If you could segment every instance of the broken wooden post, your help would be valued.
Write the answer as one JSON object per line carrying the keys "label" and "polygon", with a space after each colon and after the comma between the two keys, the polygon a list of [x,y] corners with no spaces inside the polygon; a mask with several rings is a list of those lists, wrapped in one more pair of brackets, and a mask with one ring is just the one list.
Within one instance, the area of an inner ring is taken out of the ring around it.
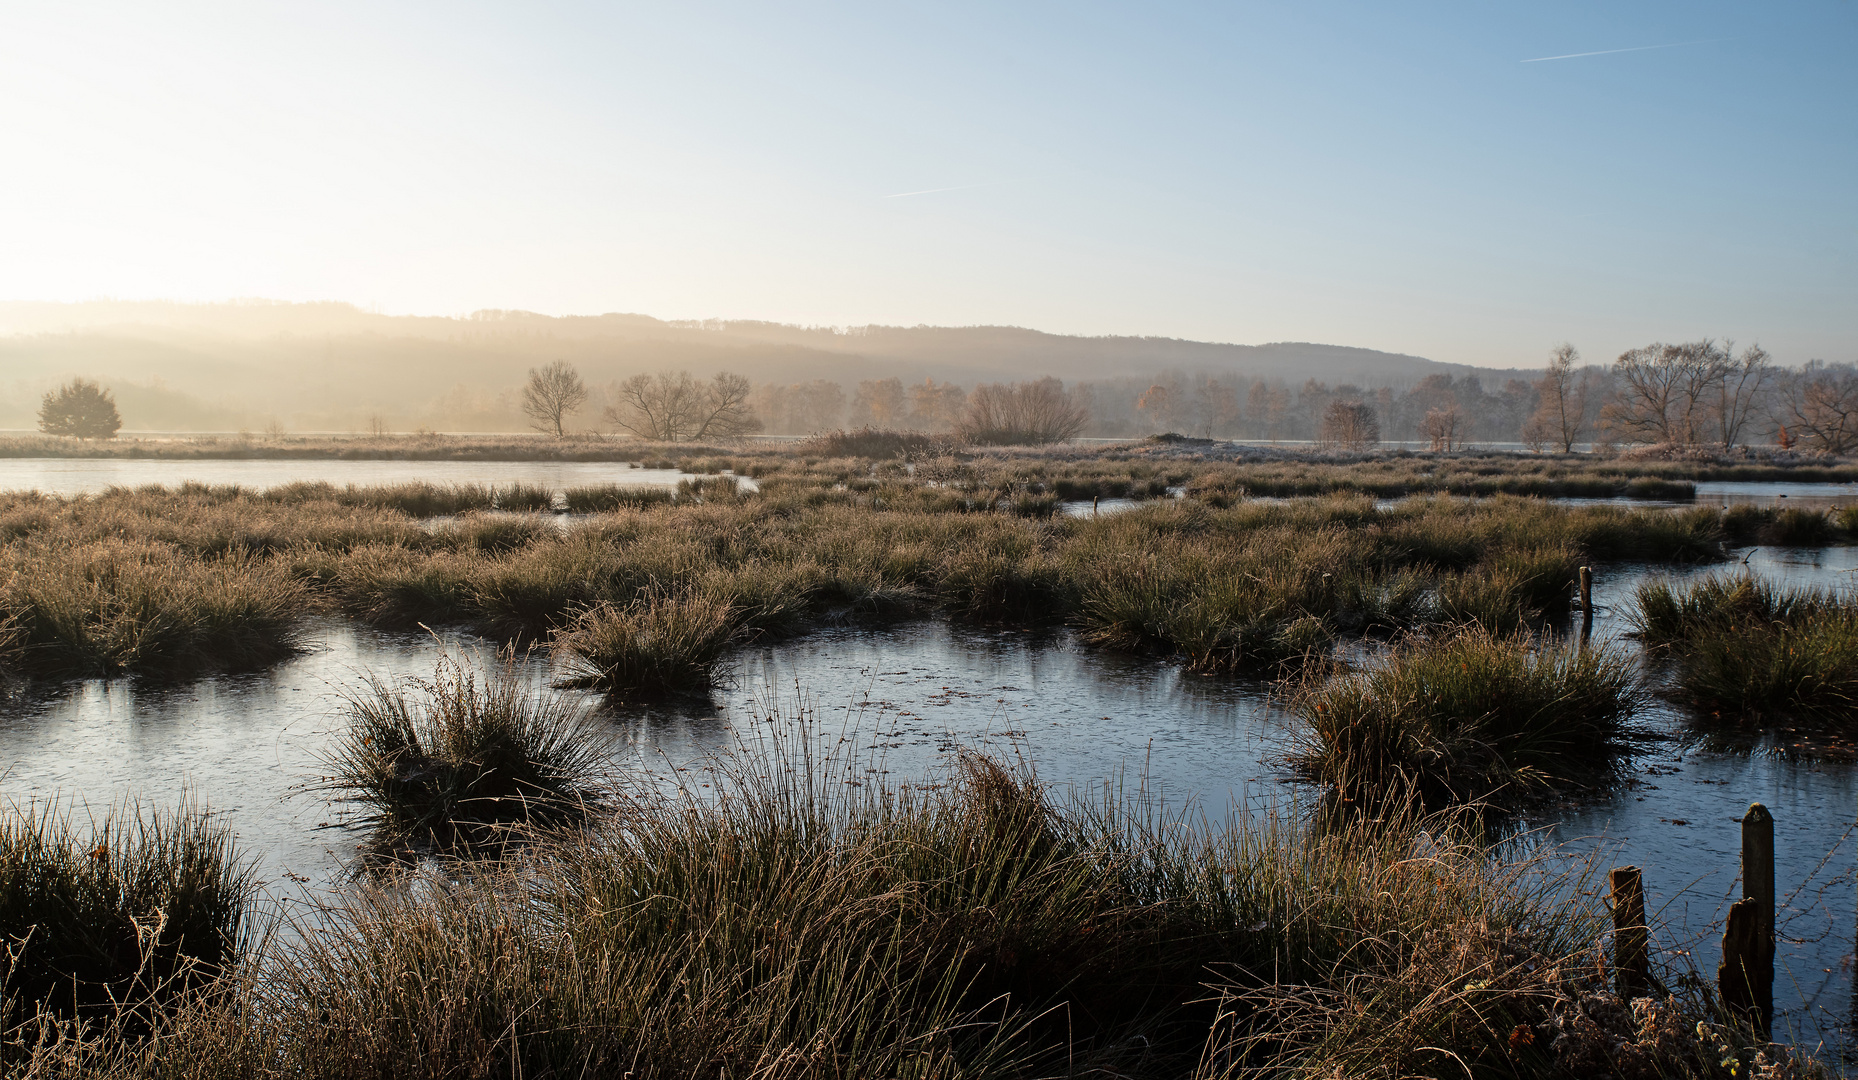
{"label": "broken wooden post", "polygon": [[1641,871],[1637,866],[1614,867],[1609,874],[1614,926],[1614,959],[1617,996],[1628,1002],[1649,992],[1650,984],[1649,953],[1649,931],[1646,921]]}
{"label": "broken wooden post", "polygon": [[1093,517],[1098,515],[1100,495],[1093,495],[1092,505],[1093,513]]}
{"label": "broken wooden post", "polygon": [[1719,968],[1718,979],[1724,1005],[1749,1017],[1764,1038],[1771,1032],[1775,909],[1773,847],[1773,818],[1763,805],[1753,802],[1742,820],[1742,876],[1745,899],[1732,905],[1723,941],[1723,962]]}
{"label": "broken wooden post", "polygon": [[1767,1015],[1762,1006],[1764,998],[1771,1002],[1771,970],[1765,987],[1762,978],[1758,901],[1745,899],[1731,905],[1722,944],[1722,959],[1718,969],[1718,983],[1721,1000],[1726,1010],[1755,1024],[1764,1039],[1768,1031]]}

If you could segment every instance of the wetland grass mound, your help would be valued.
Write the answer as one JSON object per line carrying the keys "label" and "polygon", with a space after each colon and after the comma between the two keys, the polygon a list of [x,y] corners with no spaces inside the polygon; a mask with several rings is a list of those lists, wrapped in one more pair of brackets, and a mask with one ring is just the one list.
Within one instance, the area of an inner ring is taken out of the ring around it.
{"label": "wetland grass mound", "polygon": [[385,843],[451,851],[495,841],[518,827],[545,829],[580,824],[603,808],[608,799],[603,780],[608,739],[582,705],[563,695],[536,695],[511,653],[481,668],[472,661],[443,656],[432,679],[409,679],[390,684],[375,680],[346,700],[347,723],[328,759],[332,774],[322,781],[323,789],[369,808],[363,821],[378,828]]}
{"label": "wetland grass mound", "polygon": [[642,792],[593,832],[466,875],[426,872],[341,896],[299,943],[267,952],[230,994],[183,1003],[139,1041],[100,1027],[37,1073],[123,1078],[198,1076],[387,1077],[957,1077],[1110,1076],[1152,1078],[1654,1075],[1718,1077],[1724,1048],[1748,1043],[1692,1000],[1655,999],[1634,1011],[1604,992],[1596,955],[1610,924],[1565,862],[1504,861],[1444,818],[1406,817],[1314,828],[1286,818],[1201,820],[1161,815],[1131,796],[1057,797],[1028,772],[971,754],[936,784],[845,783],[865,762],[809,756],[803,748],[730,758],[703,776],[715,789]]}
{"label": "wetland grass mound", "polygon": [[297,652],[297,621],[307,596],[280,564],[237,554],[199,559],[177,557],[163,545],[123,540],[106,540],[61,549],[22,543],[0,550],[0,659],[30,673],[107,677],[127,674],[172,677],[207,670],[244,670],[273,663]]}
{"label": "wetland grass mound", "polygon": [[[1065,477],[980,470],[973,462],[925,462],[916,473],[833,461],[798,466],[747,493],[729,476],[696,480],[672,503],[647,500],[561,523],[535,515],[465,511],[448,521],[420,520],[379,501],[436,509],[462,490],[413,486],[388,492],[310,485],[273,497],[230,488],[136,489],[76,500],[0,495],[0,623],[11,622],[14,647],[0,659],[19,675],[176,675],[209,668],[261,666],[289,655],[302,614],[344,613],[381,626],[455,625],[510,639],[544,641],[592,610],[622,611],[653,592],[691,590],[736,608],[742,630],[785,630],[819,619],[912,612],[1019,626],[1069,623],[1098,645],[1178,657],[1196,671],[1271,671],[1322,651],[1329,640],[1467,620],[1497,632],[1565,617],[1575,566],[1610,559],[1688,562],[1722,557],[1721,512],[1705,506],[1682,512],[1563,507],[1505,495],[1472,501],[1442,495],[1382,505],[1360,495],[1273,502],[1243,499],[1224,509],[1193,499],[1158,499],[1094,519],[1047,515],[1067,482],[1136,490],[1174,479],[1088,461]],[[569,500],[619,500],[624,492],[599,490]],[[466,501],[505,499],[486,487]]]}
{"label": "wetland grass mound", "polygon": [[31,1045],[69,1035],[72,1022],[103,1020],[145,1029],[154,1021],[148,1012],[211,984],[235,967],[247,942],[248,918],[257,890],[251,862],[235,851],[230,826],[213,822],[204,809],[188,802],[167,813],[125,804],[79,827],[69,807],[52,803],[0,809],[0,987],[0,1064],[13,1065]]}
{"label": "wetland grass mound", "polygon": [[1858,602],[1849,591],[1823,589],[1783,589],[1749,574],[1709,578],[1685,586],[1654,580],[1637,589],[1636,632],[1649,648],[1671,655],[1677,664],[1673,695],[1712,719],[1769,723],[1802,720],[1846,740],[1858,737]]}
{"label": "wetland grass mound", "polygon": [[619,698],[645,698],[707,690],[723,652],[737,634],[739,613],[732,604],[696,592],[681,596],[651,595],[624,606],[605,604],[586,610],[553,640],[556,653],[564,658],[566,673],[562,685],[600,689]]}
{"label": "wetland grass mound", "polygon": [[1303,744],[1291,760],[1305,774],[1331,784],[1343,801],[1372,809],[1414,801],[1433,809],[1465,804],[1508,804],[1568,787],[1602,784],[1618,775],[1624,726],[1642,699],[1639,684],[1627,659],[1608,649],[1538,642],[1525,634],[1499,635],[1471,628],[1441,639],[1411,639],[1363,671],[1345,673],[1308,686],[1294,698],[1293,710],[1304,726]]}

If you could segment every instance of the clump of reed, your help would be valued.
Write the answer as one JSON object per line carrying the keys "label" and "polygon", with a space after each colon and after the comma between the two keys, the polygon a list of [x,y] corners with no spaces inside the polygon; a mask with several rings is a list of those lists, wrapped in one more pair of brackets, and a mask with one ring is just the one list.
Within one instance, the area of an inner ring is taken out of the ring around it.
{"label": "clump of reed", "polygon": [[623,509],[637,509],[668,504],[673,501],[673,491],[665,488],[608,484],[573,487],[563,492],[566,508],[573,513],[613,512]]}
{"label": "clump of reed", "polygon": [[1675,695],[1719,718],[1767,720],[1798,718],[1850,728],[1850,719],[1858,705],[1858,604],[1849,593],[1817,589],[1782,589],[1749,573],[1723,577],[1714,576],[1683,586],[1661,581],[1647,582],[1638,588],[1635,631],[1648,646],[1676,656]]}
{"label": "clump of reed", "polygon": [[606,802],[603,773],[608,740],[586,709],[568,696],[536,694],[514,654],[507,651],[488,664],[448,655],[441,658],[431,679],[373,680],[346,699],[346,722],[326,760],[331,772],[322,782],[323,789],[368,807],[361,821],[378,828],[386,840],[449,850],[496,841],[516,827],[552,828],[582,822]]}
{"label": "clump of reed", "polygon": [[183,674],[210,669],[248,669],[292,656],[297,647],[297,621],[306,599],[302,588],[275,562],[238,556],[199,560],[180,555],[165,545],[129,541],[102,541],[67,550],[44,543],[0,549],[0,624],[16,666],[28,672],[98,676]]}
{"label": "clump of reed", "polygon": [[[947,782],[909,786],[869,781],[860,761],[816,757],[802,748],[725,760],[702,778],[716,788],[640,794],[608,827],[508,869],[350,893],[298,946],[277,952],[238,998],[180,1011],[133,1055],[94,1054],[118,1075],[463,1076],[970,1076],[1113,1075],[1131,1077],[1506,1075],[1542,1078],[1645,1061],[1674,1075],[1716,1075],[1699,1067],[1719,1031],[1685,1001],[1659,1000],[1643,1020],[1599,991],[1594,952],[1607,920],[1563,863],[1505,862],[1445,818],[1401,816],[1322,827],[1239,814],[1212,822],[1159,813],[1132,794],[1056,797],[1026,770],[967,755]],[[1582,1024],[1580,1009],[1596,1001],[1626,1019]]]}
{"label": "clump of reed", "polygon": [[951,437],[920,432],[883,429],[868,426],[855,430],[837,430],[815,434],[795,444],[794,451],[802,454],[833,458],[852,457],[882,460],[942,455],[951,452],[957,442]]}
{"label": "clump of reed", "polygon": [[1834,542],[1840,536],[1840,528],[1827,511],[1814,508],[1760,506],[1749,504],[1738,504],[1725,509],[1721,515],[1724,534],[1732,543],[1803,547],[1824,546]]}
{"label": "clump of reed", "polygon": [[732,475],[717,476],[701,476],[680,480],[676,489],[676,500],[682,502],[710,503],[736,501],[744,493],[737,478]]}
{"label": "clump of reed", "polygon": [[528,512],[548,511],[553,508],[555,495],[551,488],[519,482],[493,488],[493,508],[507,511]]}
{"label": "clump of reed", "polygon": [[136,803],[119,805],[79,826],[70,807],[54,801],[25,806],[9,803],[0,814],[0,1005],[0,1061],[10,1065],[23,1045],[56,1035],[68,1022],[106,1019],[121,1023],[125,1010],[138,1030],[154,1022],[148,1011],[215,982],[236,966],[247,943],[248,919],[257,888],[251,862],[236,851],[230,825],[212,820],[204,808],[188,800],[165,813]]}
{"label": "clump of reed", "polygon": [[723,653],[739,626],[739,612],[728,602],[697,591],[676,595],[654,592],[624,605],[604,603],[583,611],[552,640],[565,669],[564,686],[596,688],[619,697],[648,697],[707,689]]}
{"label": "clump of reed", "polygon": [[1539,642],[1523,634],[1500,635],[1473,628],[1441,638],[1409,640],[1363,670],[1312,682],[1295,696],[1292,709],[1303,725],[1302,746],[1291,757],[1299,771],[1333,785],[1341,800],[1373,810],[1412,799],[1432,808],[1478,803],[1511,803],[1570,786],[1600,784],[1617,774],[1624,726],[1642,699],[1642,690],[1627,660],[1609,649]]}

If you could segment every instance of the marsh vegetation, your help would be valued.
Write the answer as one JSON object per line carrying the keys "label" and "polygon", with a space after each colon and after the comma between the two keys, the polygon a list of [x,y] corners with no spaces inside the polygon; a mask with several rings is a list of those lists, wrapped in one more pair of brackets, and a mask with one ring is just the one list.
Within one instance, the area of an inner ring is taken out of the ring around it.
{"label": "marsh vegetation", "polygon": [[664,792],[627,799],[611,826],[463,876],[430,873],[344,895],[293,946],[256,949],[153,1012],[75,1027],[48,1002],[22,1001],[16,1022],[44,1037],[7,1043],[8,1066],[40,1076],[659,1076],[1076,1075],[1103,1071],[1129,1077],[1279,1075],[1410,1076],[1446,1069],[1544,1078],[1600,1069],[1715,1078],[1750,1038],[1697,997],[1658,997],[1629,1009],[1608,994],[1594,962],[1606,921],[1578,875],[1490,852],[1448,818],[1415,816],[1315,830],[1290,818],[1194,823],[1125,797],[1058,797],[1028,771],[970,754],[940,784],[848,786],[849,760],[815,757],[793,744],[723,761],[704,777],[718,793]]}
{"label": "marsh vegetation", "polygon": [[[1250,464],[1167,458],[957,457],[904,447],[897,458],[742,455],[665,459],[693,475],[675,489],[446,486],[117,489],[87,498],[0,495],[0,667],[25,680],[126,673],[149,679],[268,663],[297,646],[310,613],[386,627],[459,627],[550,652],[555,686],[506,666],[446,660],[429,680],[372,683],[351,695],[324,783],[396,850],[440,857],[341,892],[289,950],[241,948],[193,966],[159,1007],[91,1015],[81,1030],[34,990],[14,995],[12,1061],[47,1075],[955,1075],[1407,1075],[1463,1065],[1474,1073],[1726,1075],[1723,1054],[1747,1041],[1700,992],[1629,1007],[1605,996],[1596,964],[1604,916],[1581,885],[1514,842],[1492,847],[1486,813],[1619,780],[1648,678],[1617,644],[1573,642],[1568,621],[1577,568],[1626,560],[1676,567],[1721,561],[1727,543],[1843,540],[1843,514],[1560,504],[1503,492],[1506,484],[1632,484],[1645,475],[1534,461],[1486,473],[1476,458]],[[1010,628],[1063,627],[1089,648],[1152,657],[1194,673],[1265,678],[1296,718],[1304,741],[1293,763],[1339,802],[1373,813],[1198,820],[1124,793],[1057,795],[1022,767],[967,753],[953,776],[908,785],[801,748],[760,746],[672,792],[617,784],[585,687],[621,704],[705,692],[745,642],[905,616]],[[1737,684],[1774,715],[1848,718],[1855,658],[1841,594],[1778,592],[1725,579],[1639,592],[1643,642],[1679,672],[1668,688],[1707,717]],[[22,817],[60,852],[90,841]],[[1129,500],[1118,513],[1069,513],[1091,498]]]}

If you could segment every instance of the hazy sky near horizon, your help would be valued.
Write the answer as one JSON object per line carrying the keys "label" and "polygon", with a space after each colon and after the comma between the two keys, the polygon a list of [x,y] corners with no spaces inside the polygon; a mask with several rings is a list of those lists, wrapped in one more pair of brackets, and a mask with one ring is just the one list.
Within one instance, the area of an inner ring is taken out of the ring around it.
{"label": "hazy sky near horizon", "polygon": [[460,314],[484,307],[831,324],[1014,324],[1058,332],[1150,334],[1232,342],[1321,341],[1500,366],[1539,364],[1565,338],[1596,362],[1649,340],[1722,336],[1763,343],[1783,361],[1858,360],[1858,12],[1853,0],[1519,4],[757,4],[11,3],[0,9],[0,299],[347,299],[391,313]]}

